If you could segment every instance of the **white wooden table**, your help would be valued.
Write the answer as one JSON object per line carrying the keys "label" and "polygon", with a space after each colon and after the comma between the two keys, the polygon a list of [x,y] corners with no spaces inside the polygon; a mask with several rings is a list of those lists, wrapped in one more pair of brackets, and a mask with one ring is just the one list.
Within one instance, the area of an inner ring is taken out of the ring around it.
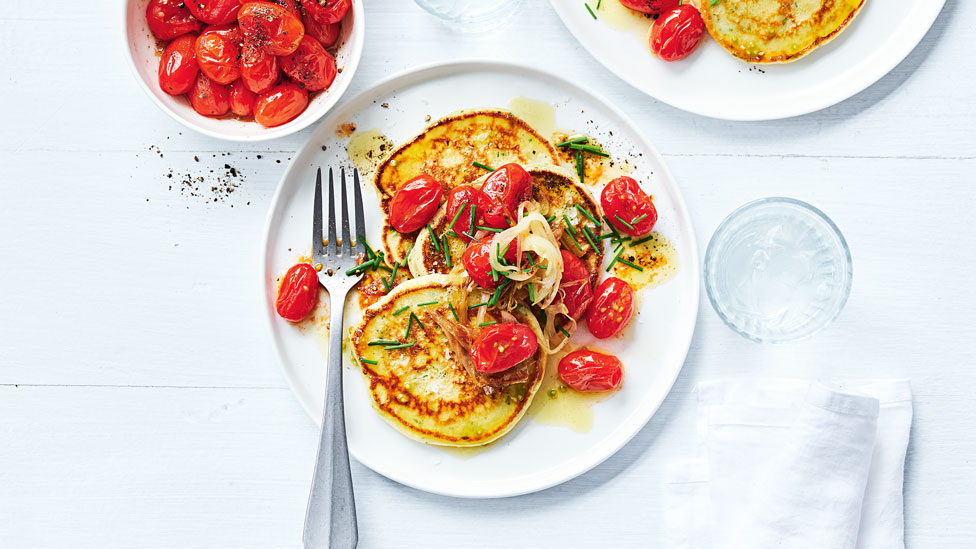
{"label": "white wooden table", "polygon": [[[12,1],[0,13],[0,106],[0,416],[0,547],[298,548],[318,432],[284,383],[259,316],[258,242],[267,205],[287,161],[309,132],[268,144],[243,147],[195,135],[173,122],[143,95],[126,66],[120,30],[120,2]],[[681,376],[660,411],[629,445],[597,469],[559,487],[520,498],[484,501],[446,499],[402,487],[354,463],[362,547],[480,547],[490,544],[533,547],[656,546],[662,531],[661,470],[692,447],[695,383],[721,375],[911,377],[915,392],[915,416],[906,474],[906,530],[910,547],[971,547],[976,534],[976,417],[973,413],[976,359],[973,209],[976,200],[976,88],[971,52],[976,3],[951,0],[918,49],[877,85],[838,106],[802,118],[766,123],[732,123],[696,117],[651,100],[613,77],[579,47],[543,0],[528,0],[516,20],[494,34],[458,37],[407,0],[368,0],[367,46],[349,95],[393,72],[422,63],[473,56],[538,63],[590,86],[630,113],[665,156],[688,199],[702,251],[719,221],[736,206],[760,196],[785,195],[807,200],[826,211],[844,231],[854,254],[852,297],[837,324],[810,342],[775,348],[752,344],[725,328],[703,298],[695,340]],[[211,190],[227,164],[239,172],[233,194]],[[181,190],[181,179],[204,177],[197,197]]]}

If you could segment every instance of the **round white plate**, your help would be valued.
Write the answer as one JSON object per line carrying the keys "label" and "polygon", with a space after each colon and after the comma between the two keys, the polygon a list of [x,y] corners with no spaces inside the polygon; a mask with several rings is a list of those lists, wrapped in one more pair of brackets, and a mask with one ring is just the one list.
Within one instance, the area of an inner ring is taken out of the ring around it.
{"label": "round white plate", "polygon": [[[537,491],[568,480],[599,464],[629,441],[652,416],[669,391],[685,359],[695,325],[699,296],[699,264],[693,229],[680,192],[659,154],[623,113],[590,92],[567,80],[530,68],[489,61],[468,61],[422,67],[390,78],[339,106],[322,121],[287,169],[271,205],[262,246],[262,278],[265,313],[286,378],[311,417],[320,422],[323,401],[326,363],[317,340],[274,315],[276,278],[309,249],[315,168],[351,168],[345,149],[348,138],[337,137],[338,126],[351,122],[360,130],[379,129],[395,143],[401,143],[425,129],[427,114],[434,120],[459,110],[477,108],[505,108],[516,95],[544,101],[554,106],[557,127],[590,133],[616,157],[627,157],[637,166],[634,175],[654,197],[660,216],[656,229],[674,242],[681,266],[674,278],[653,290],[642,292],[642,314],[637,315],[626,339],[600,343],[602,347],[616,352],[627,369],[622,389],[594,406],[594,426],[583,435],[567,428],[536,423],[528,415],[513,431],[486,449],[466,455],[413,441],[391,428],[373,409],[361,372],[345,359],[344,388],[349,451],[357,460],[384,476],[424,491],[460,497],[504,497]],[[368,241],[380,243],[380,209],[371,182],[364,181]]]}
{"label": "round white plate", "polygon": [[[574,36],[598,61],[623,80],[652,97],[688,112],[721,119],[749,121],[779,119],[810,113],[836,104],[860,92],[884,76],[908,55],[929,29],[944,5],[944,0],[867,0],[858,15],[838,37],[795,62],[775,65],[752,65],[735,58],[707,36],[697,50],[686,59],[670,63],[659,60],[648,49],[646,38],[593,19],[582,0],[549,0],[556,12]],[[609,7],[619,0],[602,0],[601,10],[595,11],[598,17]],[[589,5],[594,8],[597,2],[590,0]]]}

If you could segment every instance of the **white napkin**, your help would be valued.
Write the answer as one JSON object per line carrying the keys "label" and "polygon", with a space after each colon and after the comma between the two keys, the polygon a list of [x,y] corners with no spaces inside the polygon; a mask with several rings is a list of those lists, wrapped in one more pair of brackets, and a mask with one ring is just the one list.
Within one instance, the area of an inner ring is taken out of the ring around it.
{"label": "white napkin", "polygon": [[907,381],[863,381],[832,384],[794,380],[744,378],[703,383],[699,387],[698,451],[695,459],[672,468],[667,486],[667,522],[669,547],[711,549],[734,548],[904,548],[902,490],[905,458],[911,421],[911,390]]}

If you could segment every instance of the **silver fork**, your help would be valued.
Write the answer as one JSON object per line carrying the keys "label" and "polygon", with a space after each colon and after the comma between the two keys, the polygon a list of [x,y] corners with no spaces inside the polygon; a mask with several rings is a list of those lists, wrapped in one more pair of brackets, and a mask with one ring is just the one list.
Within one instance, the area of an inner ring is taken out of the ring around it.
{"label": "silver fork", "polygon": [[329,292],[331,313],[326,391],[320,440],[306,514],[303,538],[305,549],[341,549],[357,547],[358,539],[356,512],[345,428],[342,384],[342,353],[343,313],[346,296],[353,285],[362,278],[362,274],[346,275],[347,271],[356,266],[356,255],[365,251],[365,222],[358,170],[354,171],[355,246],[351,243],[345,172],[341,170],[341,239],[337,239],[333,172],[329,169],[329,212],[327,241],[323,232],[321,168],[317,171],[314,201],[312,248],[314,263],[320,263],[319,281]]}

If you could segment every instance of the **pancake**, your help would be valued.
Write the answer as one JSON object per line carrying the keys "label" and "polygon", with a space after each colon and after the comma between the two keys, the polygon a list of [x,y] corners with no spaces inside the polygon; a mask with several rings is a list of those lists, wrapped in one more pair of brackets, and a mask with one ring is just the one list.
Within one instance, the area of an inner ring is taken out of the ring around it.
{"label": "pancake", "polygon": [[[512,161],[524,165],[541,164],[558,164],[558,158],[552,144],[523,120],[508,112],[496,110],[481,110],[462,113],[446,117],[432,124],[419,135],[393,151],[377,168],[375,182],[383,211],[388,213],[389,203],[398,187],[421,173],[428,174],[445,185],[445,192],[457,186],[471,182],[487,174],[484,170],[473,165],[476,161],[496,168]],[[396,261],[403,260],[413,243],[417,233],[400,235],[385,222],[383,233],[384,244],[389,255]]]}
{"label": "pancake", "polygon": [[779,63],[793,61],[805,55],[837,36],[856,16],[865,0],[720,0],[712,6],[710,1],[701,1],[700,9],[708,31],[714,39],[732,54],[751,63]]}
{"label": "pancake", "polygon": [[[575,175],[567,170],[555,167],[529,167],[528,171],[533,180],[533,199],[539,203],[541,214],[547,217],[555,217],[551,224],[554,231],[560,235],[562,247],[581,258],[591,273],[591,286],[599,279],[599,270],[603,260],[603,251],[600,241],[596,250],[592,247],[584,234],[584,226],[588,227],[596,236],[602,232],[602,225],[595,224],[576,208],[577,204],[595,219],[601,220],[600,208],[586,187],[578,183]],[[414,247],[409,256],[408,263],[412,276],[418,276],[464,270],[460,260],[467,244],[457,238],[447,237],[452,260],[449,268],[443,252],[432,245],[429,231],[424,230],[417,236]],[[446,203],[440,209],[432,220],[431,225],[436,235],[442,236],[451,220],[446,216]],[[478,188],[484,180],[483,176],[472,184]],[[571,223],[572,231],[566,230],[566,218]]]}
{"label": "pancake", "polygon": [[[444,319],[454,319],[448,303],[460,314],[460,325],[476,328],[477,323],[491,320],[506,321],[483,307],[476,310],[481,317],[467,318],[467,306],[483,299],[479,291],[466,299],[455,276],[433,275],[411,280],[396,287],[393,292],[366,310],[360,323],[351,334],[350,349],[365,375],[374,406],[383,418],[405,435],[428,444],[451,446],[478,446],[494,441],[511,430],[524,415],[540,385],[544,374],[545,358],[541,347],[532,358],[509,370],[491,376],[475,375],[464,366],[466,355],[460,356],[444,329]],[[527,309],[519,307],[512,313],[516,320],[529,326],[540,340],[543,336],[537,321]],[[417,342],[413,347],[386,350],[382,345],[369,346],[369,342],[378,340]],[[410,322],[412,312],[421,322]],[[409,336],[405,336],[408,324],[412,324]],[[393,315],[405,307],[409,309]]]}

